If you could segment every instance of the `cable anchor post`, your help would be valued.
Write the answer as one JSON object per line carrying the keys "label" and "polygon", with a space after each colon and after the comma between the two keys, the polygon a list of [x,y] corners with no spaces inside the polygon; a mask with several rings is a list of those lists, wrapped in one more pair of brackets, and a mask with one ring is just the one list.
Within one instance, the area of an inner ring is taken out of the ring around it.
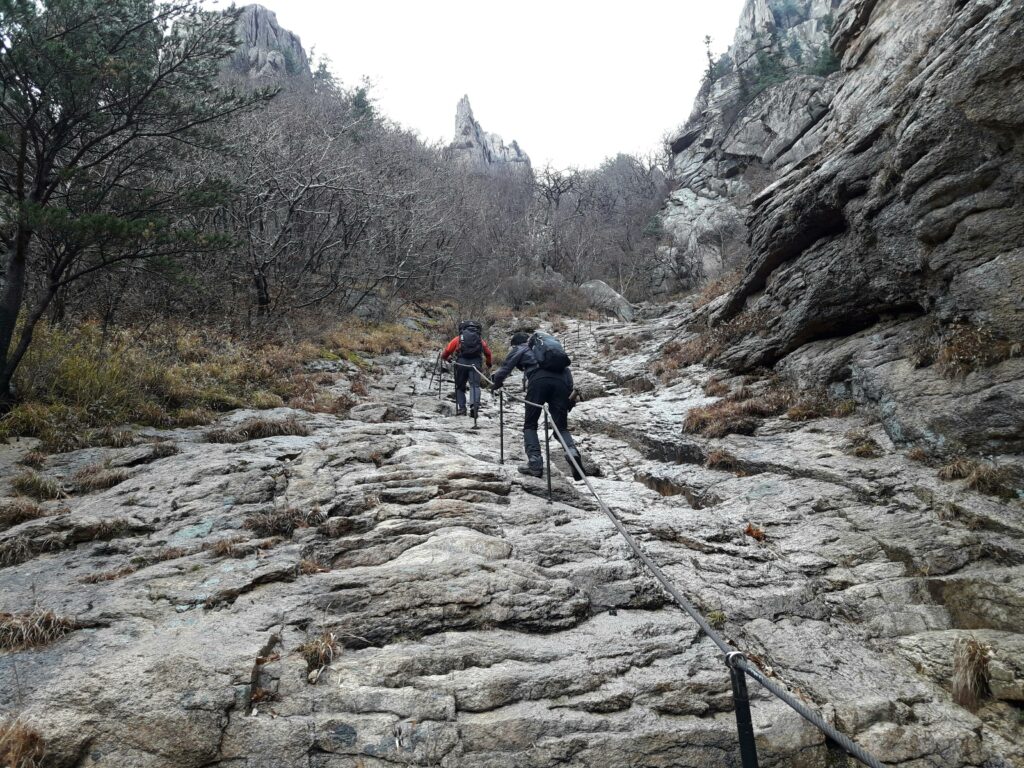
{"label": "cable anchor post", "polygon": [[503,410],[504,392],[500,388],[498,397],[499,401],[499,423],[500,443],[499,464],[504,465],[504,408]]}
{"label": "cable anchor post", "polygon": [[730,672],[741,757],[742,768],[758,768],[758,758],[752,723],[748,691],[746,683],[746,674],[744,669],[746,658],[742,652],[734,651],[726,654],[725,661]]}
{"label": "cable anchor post", "polygon": [[545,403],[543,407],[544,415],[545,439],[546,463],[547,486],[548,492],[548,504],[553,504],[553,496],[551,472],[550,445],[550,434],[548,406]]}

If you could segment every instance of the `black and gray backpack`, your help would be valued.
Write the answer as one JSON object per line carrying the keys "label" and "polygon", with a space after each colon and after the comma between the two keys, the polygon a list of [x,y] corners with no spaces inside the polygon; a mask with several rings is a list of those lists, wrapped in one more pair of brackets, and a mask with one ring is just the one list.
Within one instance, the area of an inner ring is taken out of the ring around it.
{"label": "black and gray backpack", "polygon": [[460,335],[459,356],[466,358],[473,358],[478,357],[483,353],[482,330],[480,324],[474,321],[463,321],[459,327]]}
{"label": "black and gray backpack", "polygon": [[549,334],[537,331],[531,336],[528,343],[540,369],[558,373],[562,372],[571,365],[571,360],[558,340]]}

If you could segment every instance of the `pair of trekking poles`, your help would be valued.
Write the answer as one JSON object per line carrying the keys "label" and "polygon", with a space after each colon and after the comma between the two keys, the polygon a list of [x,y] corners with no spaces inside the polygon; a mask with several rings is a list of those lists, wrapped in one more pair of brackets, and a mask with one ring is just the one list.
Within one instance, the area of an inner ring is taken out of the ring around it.
{"label": "pair of trekking poles", "polygon": [[[572,454],[567,444],[550,415],[548,405],[533,403],[523,398],[513,398],[527,405],[532,405],[541,409],[544,417],[545,452],[548,504],[553,503],[553,489],[551,471],[550,437],[552,430],[563,448],[575,474],[585,478],[584,469]],[[499,388],[497,394],[499,406],[499,464],[504,465],[504,388]],[[433,392],[433,383],[436,376],[437,383],[438,399],[443,397],[444,376],[444,367],[440,352],[436,359],[431,375],[429,389]],[[472,369],[491,386],[494,382],[476,366],[463,364],[456,361],[452,365]],[[473,429],[479,429],[475,415]],[[493,399],[494,393],[492,388],[491,393]]]}

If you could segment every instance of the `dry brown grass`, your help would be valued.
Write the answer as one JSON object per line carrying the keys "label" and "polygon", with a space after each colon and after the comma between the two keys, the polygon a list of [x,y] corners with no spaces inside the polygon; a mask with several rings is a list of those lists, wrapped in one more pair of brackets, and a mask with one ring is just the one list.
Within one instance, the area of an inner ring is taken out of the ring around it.
{"label": "dry brown grass", "polygon": [[206,433],[205,437],[208,442],[219,443],[240,443],[252,440],[287,435],[306,436],[310,434],[309,429],[295,417],[273,420],[256,417],[249,419],[233,427],[211,430]]}
{"label": "dry brown grass", "polygon": [[112,581],[122,578],[136,572],[139,569],[133,565],[128,565],[120,568],[99,572],[78,578],[79,583],[88,584],[94,584]]}
{"label": "dry brown grass", "polygon": [[693,306],[696,309],[705,306],[713,301],[717,298],[732,290],[739,284],[742,277],[742,273],[739,269],[731,272],[725,273],[717,278],[705,284],[694,297]]}
{"label": "dry brown grass", "polygon": [[153,562],[163,562],[183,557],[189,554],[189,551],[182,547],[168,547],[161,550],[154,555],[152,559]]}
{"label": "dry brown grass", "polygon": [[309,640],[298,648],[298,652],[304,657],[309,671],[319,670],[329,665],[340,651],[340,646],[337,641],[336,633],[325,631],[318,636]]}
{"label": "dry brown grass", "polygon": [[672,341],[662,347],[660,359],[652,365],[652,372],[664,377],[679,369],[690,365],[713,362],[732,346],[743,339],[755,334],[763,333],[770,323],[771,318],[765,311],[745,311],[727,321],[713,327],[701,327],[696,335],[684,341]]}
{"label": "dry brown grass", "polygon": [[882,455],[883,451],[881,446],[866,430],[861,429],[848,431],[845,436],[846,442],[844,451],[850,455],[862,458],[876,458]]}
{"label": "dry brown grass", "polygon": [[19,564],[28,560],[34,555],[34,551],[32,540],[23,535],[12,537],[0,545],[0,567],[4,567]]}
{"label": "dry brown grass", "polygon": [[927,450],[921,446],[917,446],[907,451],[906,456],[909,460],[916,463],[931,464],[934,460]]}
{"label": "dry brown grass", "polygon": [[243,557],[248,554],[249,548],[241,545],[247,540],[239,535],[218,540],[211,544],[204,544],[203,548],[210,552],[214,557]]}
{"label": "dry brown grass", "polygon": [[1007,500],[1016,498],[1019,490],[1024,490],[1024,472],[1017,466],[1008,464],[1000,465],[959,456],[953,458],[939,469],[938,474],[939,479],[950,481],[962,479],[966,481],[966,486],[981,493]]}
{"label": "dry brown grass", "polygon": [[46,454],[40,451],[29,451],[18,463],[24,466],[34,469],[39,469],[45,464]]}
{"label": "dry brown grass", "polygon": [[11,482],[13,488],[20,494],[39,500],[49,500],[63,497],[65,493],[60,483],[52,477],[30,470],[26,470],[15,476]]}
{"label": "dry brown grass", "polygon": [[691,409],[684,421],[683,428],[684,432],[701,434],[707,437],[718,438],[731,434],[752,434],[763,418],[780,415],[788,408],[795,398],[793,390],[774,382],[769,382],[758,390],[744,388],[734,395],[707,406]]}
{"label": "dry brown grass", "polygon": [[303,558],[297,565],[297,572],[301,575],[310,575],[320,573],[329,572],[330,569],[313,559]]}
{"label": "dry brown grass", "polygon": [[951,684],[953,698],[959,705],[972,710],[976,708],[980,700],[987,693],[989,674],[988,663],[991,656],[991,647],[973,638],[961,638],[954,644],[953,673]]}
{"label": "dry brown grass", "polygon": [[743,533],[748,536],[759,542],[766,541],[767,535],[763,529],[748,522],[748,524],[744,530]]}
{"label": "dry brown grass", "polygon": [[335,355],[351,360],[351,354],[379,355],[396,352],[411,354],[419,354],[432,349],[435,345],[431,339],[421,331],[413,330],[397,323],[372,324],[353,318],[345,320],[342,325],[326,333],[323,338],[325,348]]}
{"label": "dry brown grass", "polygon": [[84,493],[108,489],[130,478],[130,472],[123,468],[112,468],[104,464],[93,464],[79,469],[71,478],[73,484],[78,491]]}
{"label": "dry brown grass", "polygon": [[18,717],[8,715],[0,719],[0,764],[5,768],[38,768],[42,765],[46,752],[45,743],[39,732]]}
{"label": "dry brown grass", "polygon": [[0,650],[18,650],[46,645],[59,639],[76,628],[76,622],[71,618],[59,616],[52,611],[36,609],[30,612],[17,614],[7,613],[0,613]]}
{"label": "dry brown grass", "polygon": [[991,366],[1022,354],[1022,343],[1004,338],[990,327],[983,326],[979,327],[960,322],[952,324],[942,338],[934,358],[941,373],[948,378],[960,378],[979,368]]}
{"label": "dry brown grass", "polygon": [[177,454],[181,451],[175,443],[168,441],[161,441],[153,444],[151,450],[151,455],[153,459],[157,459],[169,457]]}
{"label": "dry brown grass", "polygon": [[703,389],[706,395],[714,397],[726,397],[730,392],[730,387],[723,381],[715,377],[713,377],[704,384]]}
{"label": "dry brown grass", "polygon": [[244,522],[244,527],[263,537],[276,536],[291,536],[296,529],[308,527],[319,524],[322,520],[322,514],[316,509],[307,511],[292,507],[250,514]]}
{"label": "dry brown grass", "polygon": [[40,518],[49,514],[44,508],[30,498],[19,496],[12,498],[0,500],[0,530],[4,530],[26,521]]}
{"label": "dry brown grass", "polygon": [[719,470],[737,473],[741,472],[739,461],[734,455],[724,450],[719,449],[710,451],[707,456],[705,463],[706,468]]}

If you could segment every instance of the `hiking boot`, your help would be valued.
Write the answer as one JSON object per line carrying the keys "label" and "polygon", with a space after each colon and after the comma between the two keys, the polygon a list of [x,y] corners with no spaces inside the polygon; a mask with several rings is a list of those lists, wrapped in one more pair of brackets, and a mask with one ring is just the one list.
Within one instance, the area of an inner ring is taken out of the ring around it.
{"label": "hiking boot", "polygon": [[527,463],[519,465],[518,469],[519,473],[538,478],[543,477],[543,466]]}
{"label": "hiking boot", "polygon": [[472,405],[470,409],[470,415],[475,421],[478,417],[478,411],[479,405]]}
{"label": "hiking boot", "polygon": [[455,414],[457,416],[462,416],[466,415],[466,409],[464,408],[457,408]]}
{"label": "hiking boot", "polygon": [[[581,455],[578,449],[574,447],[570,449],[570,450],[567,456],[568,463],[575,481],[579,481],[582,480],[586,471]],[[572,460],[568,460],[568,456],[575,460],[575,461],[583,472],[583,474],[577,469]]]}

